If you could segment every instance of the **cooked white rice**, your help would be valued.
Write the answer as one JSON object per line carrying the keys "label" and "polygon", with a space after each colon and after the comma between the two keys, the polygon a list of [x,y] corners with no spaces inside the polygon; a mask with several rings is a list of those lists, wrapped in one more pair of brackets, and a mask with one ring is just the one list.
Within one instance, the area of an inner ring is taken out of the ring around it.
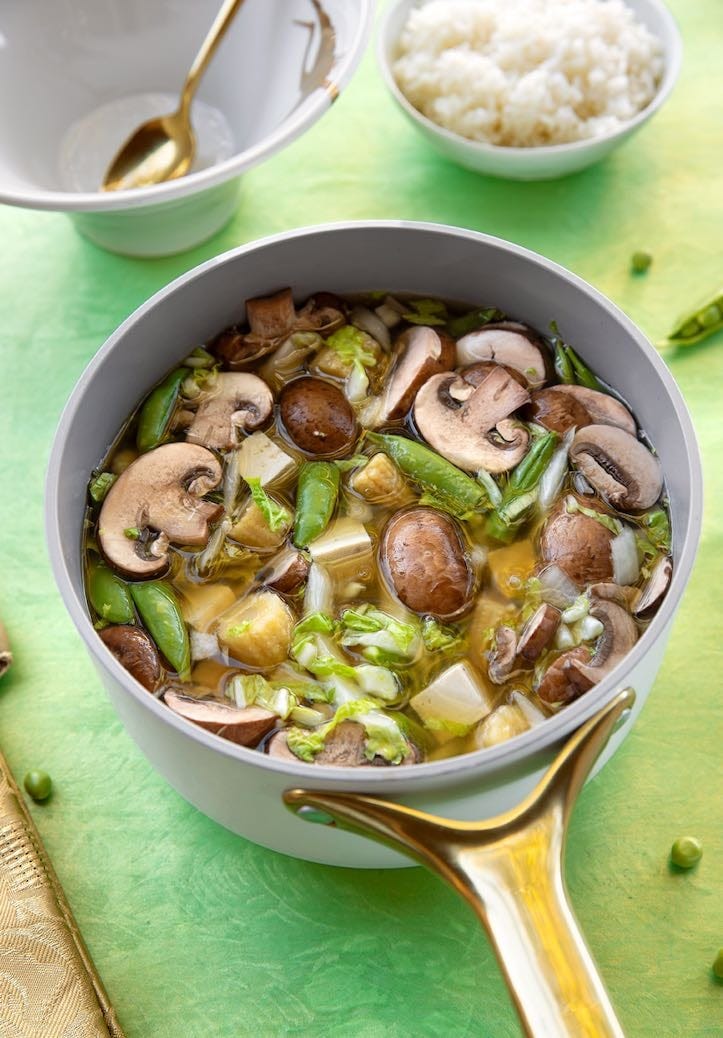
{"label": "cooked white rice", "polygon": [[640,22],[622,0],[434,0],[410,11],[393,68],[399,88],[420,112],[441,126],[470,139],[505,146],[530,147],[570,142],[602,135],[619,128],[649,104],[655,94],[663,69],[662,43]]}

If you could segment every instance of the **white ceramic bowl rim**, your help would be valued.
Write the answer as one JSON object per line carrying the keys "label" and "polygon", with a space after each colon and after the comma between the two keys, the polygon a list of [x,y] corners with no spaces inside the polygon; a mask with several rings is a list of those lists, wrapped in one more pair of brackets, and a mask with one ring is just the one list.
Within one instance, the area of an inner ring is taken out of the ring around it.
{"label": "white ceramic bowl rim", "polygon": [[385,83],[397,102],[411,118],[424,125],[427,130],[455,143],[462,142],[479,155],[536,156],[540,157],[575,153],[606,141],[613,141],[629,132],[650,118],[667,100],[679,76],[682,60],[682,41],[676,20],[662,0],[644,0],[658,11],[668,30],[669,51],[666,55],[664,72],[656,94],[649,104],[632,118],[616,129],[596,136],[566,143],[530,147],[504,146],[477,141],[451,131],[430,119],[413,106],[397,84],[387,58],[389,26],[398,8],[404,4],[408,4],[410,0],[397,0],[388,6],[377,33],[376,46],[377,61]]}
{"label": "white ceramic bowl rim", "polygon": [[688,410],[673,377],[653,346],[617,306],[578,276],[532,251],[490,235],[440,224],[402,221],[350,221],[302,228],[261,239],[212,258],[171,282],[134,311],[110,336],[82,373],[61,415],[47,470],[45,510],[46,534],[52,570],[66,606],[89,651],[128,694],[184,736],[226,756],[289,776],[296,785],[313,782],[314,770],[307,764],[282,761],[233,743],[184,721],[135,681],[99,639],[82,598],[76,593],[60,540],[57,516],[60,462],[69,429],[82,418],[85,391],[105,357],[121,342],[127,330],[163,299],[184,291],[185,286],[211,269],[245,253],[266,249],[285,239],[354,228],[397,228],[406,233],[421,231],[474,240],[516,254],[572,283],[585,295],[611,311],[655,369],[668,394],[668,401],[683,431],[690,477],[691,499],[687,529],[673,532],[680,541],[680,552],[667,595],[646,631],[625,658],[608,676],[585,695],[539,725],[500,745],[437,761],[396,768],[368,768],[360,776],[358,768],[323,767],[324,780],[393,789],[409,782],[412,773],[432,779],[465,772],[477,777],[502,768],[556,744],[591,717],[618,690],[626,686],[626,675],[665,632],[687,583],[698,546],[702,517],[702,470],[696,438]]}
{"label": "white ceramic bowl rim", "polygon": [[277,152],[297,138],[318,119],[325,109],[331,105],[351,79],[363,55],[370,36],[374,9],[373,0],[358,0],[360,10],[358,23],[348,49],[332,71],[333,79],[317,88],[275,131],[251,147],[221,162],[178,179],[149,187],[114,192],[28,191],[0,191],[0,202],[30,208],[57,211],[110,211],[159,204],[210,188],[244,172]]}

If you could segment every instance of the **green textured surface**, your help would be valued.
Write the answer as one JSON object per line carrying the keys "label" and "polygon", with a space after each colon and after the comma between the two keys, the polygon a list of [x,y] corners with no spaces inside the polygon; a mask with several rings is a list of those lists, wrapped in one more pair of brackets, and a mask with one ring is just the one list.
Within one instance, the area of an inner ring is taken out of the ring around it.
{"label": "green textured surface", "polygon": [[[423,870],[357,873],[297,862],[258,848],[226,832],[188,806],[155,774],[120,727],[58,596],[46,561],[42,525],[43,473],[57,416],[83,366],[121,319],[172,277],[227,248],[289,227],[348,218],[426,219],[467,226],[517,241],[571,268],[616,300],[655,340],[689,302],[723,282],[723,144],[721,130],[723,23],[720,0],[673,0],[687,47],[682,79],[673,97],[651,124],[603,165],[559,182],[515,185],[474,176],[435,156],[396,111],[378,79],[372,55],[330,114],[300,141],[246,178],[241,207],[226,230],[193,252],[158,262],[112,257],[80,239],[63,216],[0,208],[0,349],[3,393],[0,408],[0,607],[16,653],[16,666],[0,690],[0,741],[19,780],[29,767],[45,767],[54,779],[54,797],[32,811],[129,1038],[290,1035],[347,1038],[427,1036],[518,1036],[519,1028],[489,946],[466,906]],[[721,806],[721,582],[723,483],[721,402],[723,334],[668,360],[693,414],[702,447],[706,480],[705,524],[700,556],[652,696],[637,726],[610,766],[583,794],[569,834],[568,877],[573,901],[629,1036],[714,1036],[723,1032],[722,987],[709,968],[723,939],[720,888],[723,854]],[[703,839],[704,859],[691,874],[671,875],[666,860],[672,839],[689,831]],[[627,270],[632,251],[651,247],[655,260],[648,276],[633,278]]]}

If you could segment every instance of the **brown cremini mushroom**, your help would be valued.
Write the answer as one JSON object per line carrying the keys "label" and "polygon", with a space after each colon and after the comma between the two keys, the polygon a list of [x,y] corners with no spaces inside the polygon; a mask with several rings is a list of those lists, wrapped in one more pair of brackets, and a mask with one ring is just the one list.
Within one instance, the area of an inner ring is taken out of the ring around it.
{"label": "brown cremini mushroom", "polygon": [[575,663],[588,663],[591,657],[591,651],[585,646],[579,646],[559,656],[547,669],[537,689],[537,694],[541,701],[549,705],[560,705],[576,699],[585,689],[580,688],[579,676],[574,672],[573,667]]}
{"label": "brown cremini mushroom", "polygon": [[490,680],[495,684],[504,684],[513,674],[517,651],[517,637],[514,629],[507,626],[499,626],[495,633],[495,644],[489,655],[488,674]]}
{"label": "brown cremini mushroom", "polygon": [[169,543],[187,546],[205,546],[210,535],[209,524],[223,511],[220,505],[201,500],[221,483],[222,470],[217,458],[204,447],[188,443],[168,443],[140,455],[114,482],[103,502],[98,523],[98,542],[104,556],[111,565],[126,576],[145,579],[161,575],[168,566],[167,548]]}
{"label": "brown cremini mushroom", "polygon": [[177,714],[199,726],[232,742],[246,746],[256,745],[276,724],[277,718],[275,714],[262,708],[253,706],[240,708],[211,698],[197,699],[186,695],[174,689],[169,689],[164,696],[165,704]]}
{"label": "brown cremini mushroom", "polygon": [[636,437],[636,422],[627,407],[611,395],[584,386],[570,385],[558,385],[550,388],[554,393],[564,395],[573,399],[586,410],[590,418],[589,424],[609,425],[618,427]]}
{"label": "brown cremini mushroom", "polygon": [[546,563],[554,563],[576,583],[584,586],[593,581],[607,581],[613,578],[613,561],[611,545],[614,534],[599,521],[580,512],[567,513],[564,501],[561,506],[550,515],[542,530],[539,547],[541,559]]}
{"label": "brown cremini mushroom", "polygon": [[247,320],[249,324],[250,334],[259,338],[268,340],[281,338],[288,334],[292,329],[297,316],[291,289],[287,287],[270,296],[258,297],[247,299],[245,304]]}
{"label": "brown cremini mushroom", "polygon": [[317,378],[303,377],[286,384],[279,397],[280,416],[288,436],[301,451],[321,457],[331,456],[350,451],[357,436],[357,424],[352,407],[340,389],[332,383]]}
{"label": "brown cremini mushroom", "polygon": [[[323,747],[314,759],[313,764],[324,766],[347,767],[367,767],[371,765],[364,752],[366,734],[363,725],[352,721],[344,721],[334,729],[325,741]],[[266,749],[269,756],[282,760],[300,763],[301,759],[295,755],[288,745],[286,732],[282,730],[276,733],[269,741]]]}
{"label": "brown cremini mushroom", "polygon": [[478,361],[490,361],[514,369],[524,375],[528,386],[535,388],[542,386],[546,380],[547,370],[545,359],[545,348],[537,335],[524,324],[510,321],[487,325],[462,337],[457,343],[457,356],[459,364],[470,365]]}
{"label": "brown cremini mushroom", "polygon": [[633,612],[636,616],[642,616],[658,606],[667,591],[672,575],[672,563],[669,557],[661,557],[656,563],[648,579],[644,585],[634,603]]}
{"label": "brown cremini mushroom", "polygon": [[582,403],[571,394],[558,392],[561,387],[555,386],[535,391],[532,396],[528,413],[531,420],[563,436],[570,428],[582,428],[591,424],[592,420],[589,413]]}
{"label": "brown cremini mushroom", "polygon": [[534,664],[554,638],[560,623],[561,612],[549,603],[543,603],[528,620],[521,633],[517,645],[517,657],[528,665]]}
{"label": "brown cremini mushroom", "polygon": [[527,381],[524,375],[519,371],[491,361],[481,361],[461,369],[459,373],[462,378],[471,385],[476,387],[490,374],[497,368],[501,368],[524,388],[527,389]]}
{"label": "brown cremini mushroom", "polygon": [[212,393],[202,397],[193,419],[186,432],[187,441],[218,450],[227,450],[238,446],[241,432],[253,432],[267,421],[273,411],[273,398],[269,387],[256,375],[243,372],[223,372],[218,374]]}
{"label": "brown cremini mushroom", "polygon": [[533,392],[529,411],[531,419],[548,428],[563,434],[573,427],[581,429],[590,425],[607,425],[619,427],[634,436],[636,435],[636,426],[632,415],[624,405],[610,395],[583,386],[569,385],[555,385]]}
{"label": "brown cremini mushroom", "polygon": [[405,417],[412,405],[416,394],[426,380],[436,374],[451,370],[455,364],[455,341],[443,332],[427,326],[414,326],[402,333],[396,341],[394,366],[387,378],[387,385],[381,413],[381,420],[386,421]]}
{"label": "brown cremini mushroom", "polygon": [[582,692],[596,684],[605,676],[622,660],[637,641],[638,631],[635,623],[627,609],[612,601],[594,598],[589,615],[599,620],[603,626],[603,631],[596,643],[593,655],[588,663],[578,660],[572,661],[571,668],[574,674],[572,680]]}
{"label": "brown cremini mushroom", "polygon": [[[366,733],[363,725],[349,720],[343,722],[336,727],[326,740],[322,749],[316,756],[313,763],[320,766],[348,767],[391,766],[382,758],[376,757],[371,761],[365,756],[365,747]],[[289,762],[301,763],[300,759],[288,747],[286,730],[274,734],[268,743],[266,749],[269,756]],[[400,763],[400,766],[416,763],[420,757],[415,747],[411,743],[406,755]]]}
{"label": "brown cremini mushroom", "polygon": [[570,461],[605,500],[620,509],[638,511],[651,507],[659,498],[663,485],[662,470],[658,459],[638,440],[623,429],[607,425],[591,425],[576,434],[570,449]]}
{"label": "brown cremini mushroom", "polygon": [[483,469],[493,473],[505,472],[514,467],[524,456],[528,449],[529,434],[523,426],[508,417],[516,410],[529,401],[529,393],[500,367],[496,367],[476,388],[456,374],[440,374],[428,379],[417,394],[414,405],[414,419],[419,431],[426,441],[445,458],[461,468],[471,471]]}
{"label": "brown cremini mushroom", "polygon": [[379,557],[382,570],[386,573],[396,596],[410,609],[420,614],[429,614],[442,618],[451,618],[462,614],[472,605],[475,586],[475,573],[466,553],[463,537],[455,521],[449,516],[430,508],[420,507],[396,513],[385,527],[379,546]]}
{"label": "brown cremini mushroom", "polygon": [[290,288],[286,288],[271,296],[254,298],[246,301],[246,313],[250,328],[247,333],[238,324],[228,328],[215,338],[209,346],[210,350],[232,370],[241,368],[275,350],[295,331],[317,331],[325,337],[345,323],[343,304],[337,297],[327,293],[318,293],[310,298],[302,309],[297,313]]}
{"label": "brown cremini mushroom", "polygon": [[300,552],[294,549],[285,549],[257,574],[257,581],[265,586],[283,594],[289,594],[297,590],[307,578],[310,564],[306,557]]}
{"label": "brown cremini mushroom", "polygon": [[151,638],[139,627],[128,625],[115,625],[106,627],[99,632],[101,639],[124,668],[142,685],[150,692],[154,692],[160,681],[162,670],[159,654]]}

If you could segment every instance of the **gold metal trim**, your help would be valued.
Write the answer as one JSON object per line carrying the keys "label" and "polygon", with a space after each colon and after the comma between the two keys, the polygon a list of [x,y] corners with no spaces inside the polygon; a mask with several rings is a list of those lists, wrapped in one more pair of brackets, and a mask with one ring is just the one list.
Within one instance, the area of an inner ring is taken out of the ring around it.
{"label": "gold metal trim", "polygon": [[326,80],[323,85],[329,96],[332,104],[336,101],[340,94],[340,89],[333,81]]}
{"label": "gold metal trim", "polygon": [[484,926],[493,945],[526,1035],[532,1038],[624,1038],[624,1034],[571,907],[565,887],[562,864],[567,826],[577,797],[593,765],[624,712],[631,708],[636,694],[629,688],[617,694],[604,708],[573,735],[533,791],[516,808],[487,821],[467,823],[436,816],[365,795],[296,789],[285,792],[284,801],[292,810],[314,821],[326,821],[343,829],[374,838],[404,852],[437,873],[470,904]]}
{"label": "gold metal trim", "polygon": [[123,1038],[123,1033],[107,994],[84,942],[58,879],[6,761],[0,752],[0,1035],[10,1034],[38,1038],[71,1033],[88,1038]]}

